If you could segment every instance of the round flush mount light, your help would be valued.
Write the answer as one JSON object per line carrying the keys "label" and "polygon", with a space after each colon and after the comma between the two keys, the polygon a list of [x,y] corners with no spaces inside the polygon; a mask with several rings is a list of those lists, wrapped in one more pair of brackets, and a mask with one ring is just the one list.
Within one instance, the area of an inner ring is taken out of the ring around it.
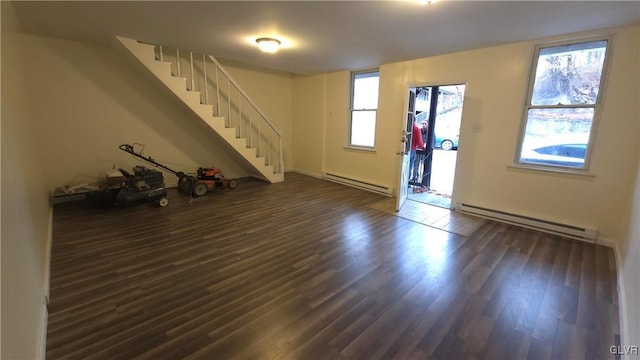
{"label": "round flush mount light", "polygon": [[282,42],[274,38],[262,37],[257,39],[256,38],[256,43],[257,43],[261,51],[269,53],[275,53],[278,49]]}

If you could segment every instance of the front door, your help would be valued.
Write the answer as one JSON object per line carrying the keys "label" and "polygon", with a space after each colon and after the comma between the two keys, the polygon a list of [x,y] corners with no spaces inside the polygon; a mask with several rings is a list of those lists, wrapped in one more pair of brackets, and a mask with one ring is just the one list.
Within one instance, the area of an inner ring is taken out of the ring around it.
{"label": "front door", "polygon": [[416,181],[410,183],[419,187],[408,193],[408,199],[446,208],[451,208],[455,172],[465,89],[465,84],[452,85],[426,86],[416,88],[415,112],[418,125],[424,130],[423,137],[426,147],[424,151],[418,151],[417,164],[419,171]]}
{"label": "front door", "polygon": [[400,157],[401,166],[400,177],[398,184],[398,194],[397,198],[396,211],[399,211],[404,204],[408,197],[408,189],[410,166],[410,156],[413,124],[415,116],[415,103],[416,93],[414,88],[409,89],[408,98],[408,105],[407,112],[401,133],[400,142],[401,140],[400,149],[397,153]]}

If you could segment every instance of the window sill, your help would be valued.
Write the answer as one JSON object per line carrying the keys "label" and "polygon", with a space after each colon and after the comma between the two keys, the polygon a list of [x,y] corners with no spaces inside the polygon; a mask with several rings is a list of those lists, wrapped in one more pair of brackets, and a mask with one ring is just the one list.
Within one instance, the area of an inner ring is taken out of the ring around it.
{"label": "window sill", "polygon": [[376,149],[373,147],[363,147],[359,146],[347,145],[348,146],[344,146],[343,149],[349,151],[363,152],[372,153],[376,153]]}
{"label": "window sill", "polygon": [[549,166],[522,164],[515,163],[506,167],[509,169],[529,171],[536,172],[542,172],[558,174],[567,175],[586,177],[595,177],[595,174],[589,172],[585,170],[573,169],[565,168],[547,167]]}

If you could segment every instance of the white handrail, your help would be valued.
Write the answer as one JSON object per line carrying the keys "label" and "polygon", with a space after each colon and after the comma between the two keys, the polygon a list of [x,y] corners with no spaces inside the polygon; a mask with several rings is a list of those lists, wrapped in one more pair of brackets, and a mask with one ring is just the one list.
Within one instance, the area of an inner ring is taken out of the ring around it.
{"label": "white handrail", "polygon": [[[220,116],[220,101],[219,82],[218,69],[216,66],[215,70],[216,68],[216,116]],[[206,63],[204,66],[206,67]]]}
{"label": "white handrail", "polygon": [[257,112],[265,121],[271,128],[274,132],[280,136],[282,136],[282,134],[268,119],[264,114],[244,91],[240,87],[238,84],[224,68],[213,56],[209,55],[208,56],[220,70],[234,86]]}
{"label": "white handrail", "polygon": [[270,138],[267,138],[267,164],[270,165],[271,165],[271,159],[270,142]]}
{"label": "white handrail", "polygon": [[191,82],[191,86],[190,91],[194,91],[195,89],[195,78],[194,73],[193,56],[193,52],[190,52],[190,68]]}
{"label": "white handrail", "polygon": [[231,117],[231,97],[230,84],[230,80],[231,79],[227,78],[227,87],[228,107],[228,115],[227,117],[228,127],[230,127],[232,126]]}
{"label": "white handrail", "polygon": [[177,69],[177,76],[180,77],[181,77],[181,73],[180,56],[179,49],[176,49],[176,53]]}
{"label": "white handrail", "polygon": [[277,173],[282,173],[283,171],[283,163],[284,165],[283,158],[283,150],[282,152],[283,147],[282,136],[280,136],[279,139],[279,150],[280,148],[279,155],[280,157],[278,166],[276,172]]}
{"label": "white handrail", "polygon": [[[196,91],[196,76],[202,76],[204,83],[204,104],[209,104],[209,79],[207,73],[207,56],[215,66],[216,106],[215,116],[225,116],[221,113],[220,82],[219,71],[227,78],[226,100],[227,104],[226,124],[227,128],[236,128],[236,138],[247,138],[247,148],[256,148],[256,156],[264,158],[266,165],[273,166],[274,174],[283,174],[283,130],[276,128],[233,78],[213,56],[202,53],[202,68],[200,74],[195,74],[193,52],[189,52],[189,78],[186,82],[191,84],[190,91]],[[177,77],[182,77],[180,49],[175,48]],[[248,125],[243,123],[243,101],[247,102],[248,107],[247,114]],[[164,59],[163,46],[157,45],[160,55],[160,59]],[[232,100],[232,87],[236,90],[238,95],[237,100]],[[253,111],[260,119],[253,120]],[[264,123],[269,127],[265,130],[260,124]],[[234,123],[233,113],[237,113],[237,119]],[[233,111],[232,107],[236,107],[237,103],[237,111]],[[272,138],[275,134],[277,139]],[[253,133],[255,129],[257,136]],[[276,150],[278,154],[273,154]]]}
{"label": "white handrail", "polygon": [[205,104],[208,104],[208,85],[206,67],[205,54],[201,54],[203,55],[202,61],[203,59],[203,73],[205,88],[204,94],[205,96]]}

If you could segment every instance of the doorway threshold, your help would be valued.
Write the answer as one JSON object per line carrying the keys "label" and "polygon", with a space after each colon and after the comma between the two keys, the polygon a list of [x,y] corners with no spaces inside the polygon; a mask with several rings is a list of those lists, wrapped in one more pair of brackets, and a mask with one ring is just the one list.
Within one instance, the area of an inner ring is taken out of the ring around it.
{"label": "doorway threshold", "polygon": [[367,207],[390,214],[404,219],[449,232],[464,236],[469,236],[488,220],[486,219],[459,213],[446,209],[411,200],[406,201],[400,211],[395,211],[395,198],[389,198],[373,203]]}
{"label": "doorway threshold", "polygon": [[415,188],[409,190],[408,199],[414,201],[447,209],[451,209],[451,200],[450,196],[436,192],[432,191],[426,191],[418,192],[414,191]]}

